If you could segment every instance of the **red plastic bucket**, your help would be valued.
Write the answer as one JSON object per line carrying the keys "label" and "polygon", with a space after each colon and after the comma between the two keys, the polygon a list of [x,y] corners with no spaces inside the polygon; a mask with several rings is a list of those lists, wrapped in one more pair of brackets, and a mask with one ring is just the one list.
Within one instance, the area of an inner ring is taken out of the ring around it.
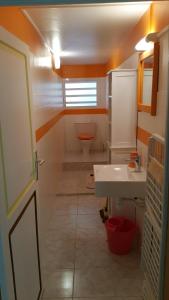
{"label": "red plastic bucket", "polygon": [[129,253],[132,247],[133,241],[135,237],[138,230],[138,228],[136,224],[132,221],[126,218],[122,217],[115,217],[108,219],[105,224],[106,226],[108,240],[109,250],[115,254],[123,255]]}

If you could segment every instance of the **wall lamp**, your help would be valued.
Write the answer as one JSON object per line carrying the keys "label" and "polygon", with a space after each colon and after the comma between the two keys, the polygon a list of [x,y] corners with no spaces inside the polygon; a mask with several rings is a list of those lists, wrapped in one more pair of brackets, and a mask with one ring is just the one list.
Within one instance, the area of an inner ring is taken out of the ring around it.
{"label": "wall lamp", "polygon": [[135,49],[137,51],[143,52],[144,51],[149,51],[153,49],[154,47],[154,43],[157,42],[157,32],[152,32],[154,33],[150,33],[145,37],[143,38],[136,44]]}
{"label": "wall lamp", "polygon": [[56,69],[60,69],[60,56],[58,54],[54,53],[53,56],[54,68]]}

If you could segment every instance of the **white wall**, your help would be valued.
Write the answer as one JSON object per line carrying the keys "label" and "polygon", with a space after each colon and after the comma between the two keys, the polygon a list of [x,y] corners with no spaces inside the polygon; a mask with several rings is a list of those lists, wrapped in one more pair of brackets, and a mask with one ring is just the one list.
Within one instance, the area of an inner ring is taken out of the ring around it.
{"label": "white wall", "polygon": [[[157,112],[156,116],[152,116],[148,113],[144,112],[138,112],[138,126],[139,127],[151,133],[157,133],[160,135],[164,136],[165,134],[166,111],[167,107],[167,101],[168,79],[168,66],[169,44],[169,32],[165,32],[159,39],[160,45],[160,54],[159,77],[159,84],[157,102]],[[120,65],[119,68],[137,68],[138,64],[138,53],[136,52]],[[142,157],[142,163],[145,167],[147,162],[148,147],[140,141],[138,139],[138,150]]]}
{"label": "white wall", "polygon": [[[64,147],[64,123],[62,118],[38,141],[37,145],[38,157],[47,161],[39,169],[39,174],[38,189],[39,193],[38,197],[39,209],[39,217],[40,239],[41,243],[44,239],[48,223],[52,212],[52,207],[55,200],[55,194],[57,193],[56,186],[56,181],[59,175],[60,177],[63,159]],[[33,112],[34,126],[36,130],[53,118],[56,115],[63,110],[63,98],[62,79],[49,68],[41,67],[36,65],[37,58],[32,53],[31,62],[32,85],[33,97]],[[44,49],[43,53],[43,57],[50,55]]]}
{"label": "white wall", "polygon": [[[33,97],[33,105],[34,121],[35,129],[37,129],[43,125],[58,113],[59,111],[63,110],[63,85],[62,80],[57,74],[52,71],[50,67],[43,67],[37,65],[37,58],[32,53],[31,58],[32,83]],[[43,58],[49,57],[49,53],[47,50],[43,50]]]}
{"label": "white wall", "polygon": [[[138,126],[143,129],[151,133],[157,133],[163,136],[165,135],[165,127],[166,119],[167,103],[168,81],[168,67],[169,45],[169,33],[167,32],[161,36],[159,42],[160,40],[160,55],[159,78],[159,85],[157,101],[157,115],[152,117],[149,113],[141,112],[138,113]],[[137,68],[138,62],[138,53],[135,53],[125,61],[119,68],[124,68],[128,69]],[[138,151],[141,155],[142,159],[142,164],[146,167],[147,162],[148,150],[148,146],[143,143],[138,139],[137,144]],[[136,210],[136,220],[141,232],[143,227],[143,221],[144,209],[137,207]],[[132,204],[128,203],[125,207],[125,215],[131,218]]]}
{"label": "white wall", "polygon": [[[157,101],[157,112],[156,116],[151,116],[149,113],[141,112],[138,113],[138,126],[151,133],[156,133],[164,137],[165,133],[166,114],[167,108],[167,104],[168,82],[168,69],[169,41],[169,33],[167,32],[161,36],[159,40],[160,44],[160,53],[159,74],[159,83]],[[142,154],[142,158],[144,165],[146,165],[147,159],[147,148],[144,144],[139,141],[138,144],[138,149],[141,154]]]}
{"label": "white wall", "polygon": [[136,52],[132,55],[121,64],[118,68],[119,69],[137,69],[138,67],[138,62],[139,56],[138,52]]}
{"label": "white wall", "polygon": [[[144,208],[139,207],[134,205],[134,202],[133,202],[126,200],[125,202],[119,211],[115,212],[115,213],[126,216],[127,218],[135,220],[136,217],[136,223],[138,224],[140,231],[139,248],[141,243],[143,229],[144,215]],[[119,69],[137,69],[138,67],[139,56],[138,52],[136,52],[132,55],[117,68]],[[146,150],[143,148],[142,148],[138,151],[141,151],[141,155],[146,155]],[[137,141],[137,142],[139,146],[139,141]],[[137,103],[137,99],[136,97],[136,101]]]}
{"label": "white wall", "polygon": [[106,107],[106,77],[102,77],[100,78],[96,78],[98,83],[98,88],[97,93],[98,91],[97,97],[98,103],[98,107],[104,107],[102,108]]}
{"label": "white wall", "polygon": [[[97,128],[96,139],[93,144],[93,149],[98,151],[102,151],[104,149],[107,139],[107,115],[101,114],[81,114],[77,115],[65,115],[64,119],[65,133],[65,152],[69,152],[73,151],[75,152],[80,151],[80,143],[78,139],[76,137],[76,133],[74,123],[79,122],[95,122]],[[97,80],[98,84],[97,96],[98,104],[98,108],[105,108],[106,106],[106,77],[102,77],[104,78],[92,78]],[[80,79],[78,80],[84,80],[82,79],[84,78]]]}
{"label": "white wall", "polygon": [[98,151],[103,151],[104,148],[107,140],[107,115],[103,114],[93,114],[95,115],[89,114],[91,115],[67,115],[64,117],[65,135],[65,150],[66,152],[70,152],[74,151],[75,152],[80,151],[80,143],[76,136],[76,132],[74,123],[79,122],[95,122],[96,124],[96,138],[94,142],[93,141],[92,149]]}

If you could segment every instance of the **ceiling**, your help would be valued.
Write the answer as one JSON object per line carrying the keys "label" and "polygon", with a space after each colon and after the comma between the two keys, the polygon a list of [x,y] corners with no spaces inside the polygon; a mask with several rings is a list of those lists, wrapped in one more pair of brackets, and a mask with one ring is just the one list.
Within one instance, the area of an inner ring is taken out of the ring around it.
{"label": "ceiling", "polygon": [[129,3],[105,5],[76,5],[52,7],[43,7],[29,8],[25,10],[27,15],[33,24],[43,37],[46,43],[51,49],[59,54],[61,58],[61,64],[103,64],[107,62],[111,56],[112,52],[117,51],[120,44],[124,38],[133,28],[138,22],[141,17],[149,7],[150,1],[145,2]]}

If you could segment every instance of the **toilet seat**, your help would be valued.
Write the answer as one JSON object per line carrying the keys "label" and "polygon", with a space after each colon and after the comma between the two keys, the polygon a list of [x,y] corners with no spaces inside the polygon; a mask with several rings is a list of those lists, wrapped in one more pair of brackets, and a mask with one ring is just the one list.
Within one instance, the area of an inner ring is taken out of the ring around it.
{"label": "toilet seat", "polygon": [[78,139],[81,140],[93,140],[94,138],[94,136],[86,134],[82,134],[78,136]]}
{"label": "toilet seat", "polygon": [[95,122],[80,122],[78,123],[73,123],[75,124],[76,134],[76,138],[78,142],[79,140],[79,145],[83,154],[83,158],[88,160],[90,151],[91,151],[93,146],[93,142],[95,141],[96,137],[96,126]]}

